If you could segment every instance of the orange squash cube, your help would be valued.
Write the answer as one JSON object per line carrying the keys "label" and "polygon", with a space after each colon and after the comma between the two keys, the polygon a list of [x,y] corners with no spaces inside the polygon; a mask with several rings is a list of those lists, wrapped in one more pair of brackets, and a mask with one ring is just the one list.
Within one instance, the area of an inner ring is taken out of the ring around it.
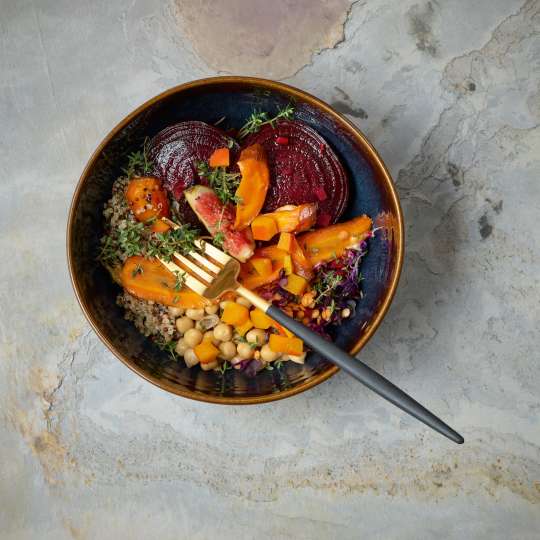
{"label": "orange squash cube", "polygon": [[254,257],[249,261],[253,266],[257,273],[262,277],[268,277],[272,272],[272,262],[269,258],[259,257]]}
{"label": "orange squash cube", "polygon": [[269,346],[272,351],[297,356],[301,355],[303,351],[303,341],[296,337],[287,337],[275,334],[271,334],[269,340]]}
{"label": "orange squash cube", "polygon": [[241,325],[235,326],[235,330],[242,336],[244,336],[254,325],[253,323],[249,318],[246,322]]}
{"label": "orange squash cube", "polygon": [[230,159],[229,154],[230,156],[229,148],[223,147],[224,148],[219,148],[214,151],[211,155],[209,159],[209,166],[213,168],[222,166],[223,167],[228,167],[230,163]]}
{"label": "orange squash cube", "polygon": [[194,352],[201,364],[205,364],[214,362],[218,358],[219,350],[215,347],[211,341],[205,340],[198,345],[194,347]]}
{"label": "orange squash cube", "polygon": [[293,266],[292,259],[290,255],[286,255],[283,261],[285,273],[287,275],[289,275],[293,273]]}
{"label": "orange squash cube", "polygon": [[281,249],[287,252],[287,253],[291,253],[291,252],[293,245],[293,235],[290,233],[286,232],[282,232],[280,235],[279,240],[277,246],[277,248]]}
{"label": "orange squash cube", "polygon": [[227,303],[223,311],[221,318],[222,321],[235,327],[243,325],[245,322],[249,320],[249,311],[247,307],[232,301]]}
{"label": "orange squash cube", "polygon": [[287,284],[283,288],[292,294],[297,296],[303,294],[309,282],[303,277],[293,273],[292,273],[287,276]]}
{"label": "orange squash cube", "polygon": [[252,222],[251,227],[254,239],[259,240],[265,241],[269,240],[278,233],[278,228],[276,223],[274,219],[266,216],[260,215],[255,218]]}
{"label": "orange squash cube", "polygon": [[274,325],[274,321],[267,315],[261,310],[255,307],[250,313],[250,317],[253,324],[256,328],[265,330],[269,328]]}

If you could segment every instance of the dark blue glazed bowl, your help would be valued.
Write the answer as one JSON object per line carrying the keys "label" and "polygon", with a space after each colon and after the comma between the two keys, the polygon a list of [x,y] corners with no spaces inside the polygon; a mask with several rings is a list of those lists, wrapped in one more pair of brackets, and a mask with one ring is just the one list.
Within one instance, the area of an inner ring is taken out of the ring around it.
{"label": "dark blue glazed bowl", "polygon": [[123,316],[123,311],[114,303],[119,289],[96,260],[100,238],[103,233],[102,207],[110,196],[112,184],[119,174],[127,153],[139,147],[146,136],[151,137],[165,127],[182,120],[201,120],[212,124],[225,115],[228,127],[240,127],[255,108],[273,112],[291,102],[295,105],[296,118],[301,119],[322,135],[340,159],[350,180],[350,198],[344,220],[365,213],[373,218],[377,232],[369,242],[369,252],[362,264],[364,298],[359,302],[355,315],[335,331],[334,340],[343,348],[356,354],[373,334],[387,311],[397,286],[403,259],[403,222],[398,198],[391,178],[381,159],[362,133],[352,124],[328,105],[305,92],[277,82],[247,77],[221,77],[195,81],[175,87],[146,102],[118,124],[98,147],[85,167],[74,194],[68,221],[67,240],[68,263],[74,290],[81,306],[92,327],[110,350],[131,369],[152,383],[175,394],[203,401],[227,404],[261,403],[287,397],[303,391],[325,380],[339,369],[315,353],[308,355],[304,366],[287,361],[280,370],[264,371],[251,379],[233,369],[222,374],[187,368],[176,362],[140,334]]}

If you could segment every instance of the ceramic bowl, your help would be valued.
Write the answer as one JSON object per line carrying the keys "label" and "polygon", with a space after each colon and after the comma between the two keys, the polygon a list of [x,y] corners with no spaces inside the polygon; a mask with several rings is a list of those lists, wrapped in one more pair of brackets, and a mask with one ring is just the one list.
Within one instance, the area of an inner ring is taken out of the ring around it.
{"label": "ceramic bowl", "polygon": [[254,109],[273,111],[291,102],[295,105],[296,117],[313,127],[336,152],[350,179],[350,200],[342,221],[364,213],[373,218],[377,232],[369,242],[369,252],[362,264],[364,298],[358,304],[355,315],[338,328],[334,335],[337,344],[353,353],[360,351],[379,326],[395,293],[403,261],[403,221],[398,197],[389,173],[378,154],[358,128],[324,102],[305,92],[287,85],[268,80],[244,77],[220,77],[194,81],[172,88],[144,103],[119,123],[103,140],[86,165],[76,188],[70,210],[67,231],[67,250],[70,275],[77,298],[88,321],[106,346],[127,366],[143,378],[165,390],[181,396],[203,401],[226,404],[254,404],[285,398],[306,390],[324,381],[336,373],[338,368],[317,354],[309,354],[304,365],[285,362],[282,368],[262,372],[251,379],[232,369],[223,374],[186,368],[139,333],[132,324],[124,319],[123,310],[114,304],[119,288],[96,260],[100,238],[103,233],[102,210],[111,193],[111,186],[121,171],[127,153],[138,148],[145,137],[154,135],[167,126],[183,120],[199,120],[212,123],[225,116],[229,125],[239,127]]}

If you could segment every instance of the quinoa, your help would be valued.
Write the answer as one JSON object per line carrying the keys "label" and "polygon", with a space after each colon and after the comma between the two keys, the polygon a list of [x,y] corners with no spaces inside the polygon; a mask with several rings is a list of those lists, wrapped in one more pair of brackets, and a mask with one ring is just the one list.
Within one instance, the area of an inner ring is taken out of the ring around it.
{"label": "quinoa", "polygon": [[150,301],[139,299],[123,290],[117,297],[116,303],[125,310],[125,319],[132,322],[139,331],[146,337],[153,336],[160,338],[166,342],[179,340],[180,336],[176,329],[175,322],[175,318],[170,315],[167,306]]}
{"label": "quinoa", "polygon": [[135,222],[135,218],[130,209],[126,199],[126,191],[128,183],[128,178],[124,176],[120,176],[113,184],[112,189],[112,197],[104,204],[103,216],[105,220],[105,228],[108,235],[114,230],[124,228],[127,221]]}
{"label": "quinoa", "polygon": [[[180,338],[175,326],[175,318],[170,315],[167,306],[150,301],[139,299],[124,290],[117,296],[116,303],[125,310],[125,319],[133,322],[136,328],[146,337],[152,336],[167,342],[174,341]],[[121,176],[113,184],[111,198],[105,203],[103,213],[106,234],[102,243],[103,245],[106,238],[113,238],[119,230],[125,229],[131,223],[137,223],[128,205],[125,194],[128,183],[128,177]],[[112,264],[104,264],[114,277],[114,271],[116,267],[127,259],[127,254],[120,250],[116,252],[119,259]]]}

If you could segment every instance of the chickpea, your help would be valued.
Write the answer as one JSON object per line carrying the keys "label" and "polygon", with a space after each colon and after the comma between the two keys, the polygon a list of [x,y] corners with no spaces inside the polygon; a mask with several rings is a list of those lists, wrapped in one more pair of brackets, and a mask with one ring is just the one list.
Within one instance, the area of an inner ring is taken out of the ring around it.
{"label": "chickpea", "polygon": [[179,333],[182,334],[193,328],[194,324],[192,320],[189,317],[186,316],[179,318],[176,321],[176,327]]}
{"label": "chickpea", "polygon": [[193,320],[197,321],[202,319],[203,318],[205,314],[204,309],[187,309],[186,312],[186,316]]}
{"label": "chickpea", "polygon": [[194,328],[190,328],[184,335],[184,340],[188,347],[192,348],[201,343],[203,338],[203,335],[201,331]]}
{"label": "chickpea", "polygon": [[193,349],[189,348],[185,350],[183,357],[187,367],[192,367],[199,363],[199,360],[196,355]]}
{"label": "chickpea", "polygon": [[207,330],[203,335],[203,337],[202,341],[209,341],[213,343],[216,347],[219,343],[219,342],[214,336],[214,334],[212,330]]}
{"label": "chickpea", "polygon": [[248,343],[244,343],[242,342],[237,345],[237,354],[243,359],[251,359],[254,355],[254,350]]}
{"label": "chickpea", "polygon": [[241,368],[240,367],[240,365],[244,359],[237,355],[230,359],[230,361],[231,365],[237,369]]}
{"label": "chickpea", "polygon": [[230,341],[219,343],[220,357],[226,360],[230,360],[236,355],[237,351],[236,345]]}
{"label": "chickpea", "polygon": [[184,355],[186,351],[189,347],[186,343],[184,338],[182,338],[178,340],[178,341],[175,348],[175,352],[181,356],[185,356]]}
{"label": "chickpea", "polygon": [[219,308],[220,307],[216,304],[213,304],[208,306],[204,307],[206,314],[212,315],[217,313]]}
{"label": "chickpea", "polygon": [[218,363],[217,361],[214,361],[206,363],[201,363],[201,368],[203,371],[207,371],[212,370],[218,367]]}
{"label": "chickpea", "polygon": [[302,306],[307,307],[311,307],[314,302],[315,295],[313,292],[310,292],[306,293],[302,296],[301,301]]}
{"label": "chickpea", "polygon": [[266,362],[272,362],[276,360],[281,356],[280,353],[273,351],[268,344],[264,344],[261,349],[260,351],[261,357],[262,360]]}
{"label": "chickpea", "polygon": [[249,343],[254,343],[259,346],[262,346],[267,340],[266,334],[263,330],[259,329],[253,329],[246,333],[246,338]]}
{"label": "chickpea", "polygon": [[237,303],[244,306],[248,308],[250,308],[252,305],[250,301],[242,297],[240,297],[236,299],[236,303]]}
{"label": "chickpea", "polygon": [[213,332],[214,336],[217,340],[224,341],[230,341],[232,337],[232,329],[230,325],[224,323],[220,323],[214,328]]}
{"label": "chickpea", "polygon": [[184,308],[174,307],[170,306],[172,307],[168,307],[168,314],[172,317],[176,318],[181,316],[184,315]]}

